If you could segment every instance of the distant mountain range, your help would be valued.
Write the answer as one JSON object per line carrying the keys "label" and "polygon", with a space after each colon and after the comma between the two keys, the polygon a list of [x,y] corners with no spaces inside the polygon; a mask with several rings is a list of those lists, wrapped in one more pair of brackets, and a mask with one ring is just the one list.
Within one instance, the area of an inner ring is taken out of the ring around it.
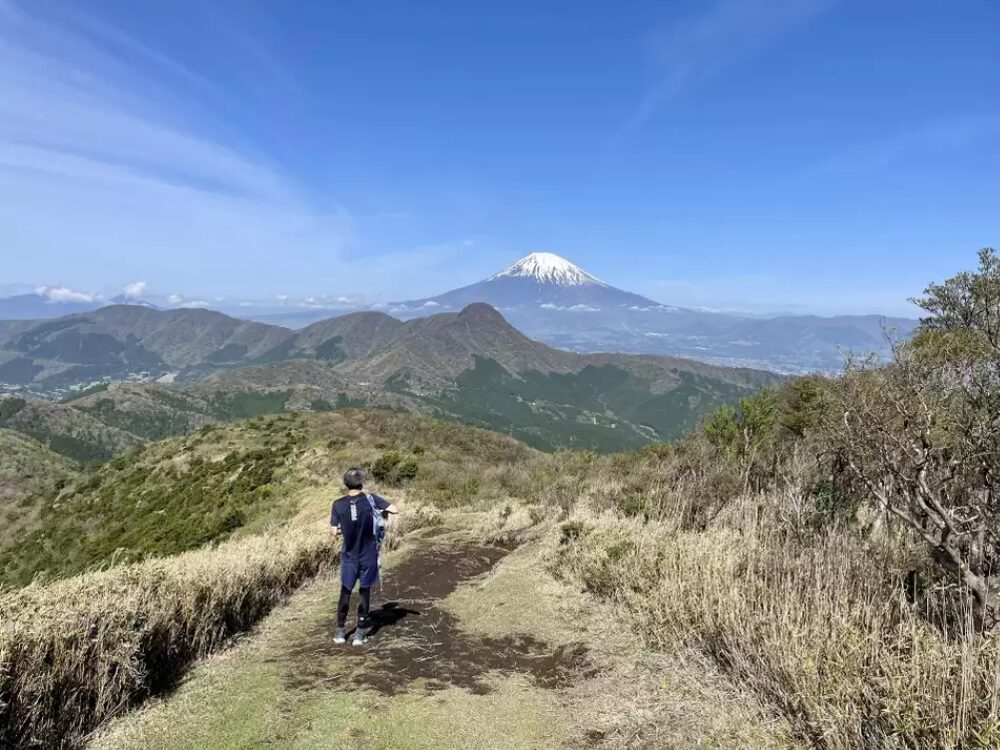
{"label": "distant mountain range", "polygon": [[235,319],[211,310],[179,310],[161,311],[139,305],[112,305],[98,310],[50,320],[0,324],[0,384],[40,384],[49,388],[107,378],[122,379],[139,372],[157,375],[179,372],[195,377],[222,367],[268,361],[268,357],[283,359],[289,355],[281,346],[294,338],[290,331],[279,327]]}
{"label": "distant mountain range", "polygon": [[91,301],[55,300],[41,294],[35,293],[29,293],[0,298],[0,320],[36,320],[54,318],[76,313],[91,311],[100,307],[104,303]]}
{"label": "distant mountain range", "polygon": [[512,324],[532,337],[561,348],[577,351],[608,351],[661,354],[688,357],[720,364],[749,366],[789,373],[840,370],[847,353],[888,352],[890,348],[885,336],[886,328],[907,337],[917,325],[917,320],[873,315],[752,317],[673,307],[612,287],[562,257],[549,253],[534,253],[483,281],[430,298],[392,304],[388,311],[406,319],[458,308],[473,302],[485,302],[499,309]]}
{"label": "distant mountain range", "polygon": [[[869,315],[759,317],[674,307],[610,286],[565,259],[550,253],[534,253],[480,282],[432,297],[387,305],[382,310],[405,321],[442,312],[456,312],[473,303],[482,302],[497,308],[514,326],[532,338],[575,352],[617,352],[679,356],[722,365],[753,367],[787,373],[840,371],[847,353],[889,352],[886,330],[901,338],[910,335],[918,321]],[[103,304],[35,294],[0,299],[0,347],[5,331],[17,330],[24,320],[63,317],[68,314],[91,312]],[[292,305],[280,308],[246,303],[247,307],[224,308],[236,317],[283,328],[299,328],[348,311],[315,305],[314,300],[304,307]],[[136,357],[166,370],[178,366],[161,345],[143,346],[152,352],[132,350],[121,353],[130,366]],[[244,365],[267,352],[242,352],[239,335],[230,348],[215,354],[215,364]],[[147,300],[120,296],[111,301],[136,308],[161,309]],[[170,312],[197,320],[206,310],[177,308]],[[203,344],[212,347],[221,333],[217,329]],[[10,376],[11,369],[4,371],[0,359],[0,380]],[[72,378],[84,374],[78,368],[67,375]],[[41,376],[59,375],[54,370]],[[22,362],[8,368],[24,367]]]}
{"label": "distant mountain range", "polygon": [[[21,429],[47,445],[67,434],[94,435],[98,446],[89,452],[74,444],[65,454],[86,458],[112,453],[114,447],[185,432],[213,422],[290,409],[323,410],[348,406],[382,406],[434,414],[511,433],[540,448],[579,447],[612,450],[680,436],[707,412],[778,380],[768,372],[719,367],[682,359],[616,354],[580,354],[556,349],[524,336],[490,306],[478,302],[456,312],[402,321],[380,312],[360,312],[322,321],[298,331],[236,319],[208,310],[159,311],[137,306],[112,306],[55,320],[0,326],[0,382],[37,390],[143,373],[146,379],[166,376],[184,388],[152,383],[103,386],[67,404],[49,404],[19,397],[0,400],[0,428]],[[65,425],[75,412],[88,418],[71,429]]]}
{"label": "distant mountain range", "polygon": [[89,312],[111,304],[135,305],[160,310],[158,306],[146,300],[134,298],[121,294],[110,299],[82,297],[83,299],[75,298],[65,299],[35,292],[0,298],[0,321],[31,320],[50,319],[83,312]]}

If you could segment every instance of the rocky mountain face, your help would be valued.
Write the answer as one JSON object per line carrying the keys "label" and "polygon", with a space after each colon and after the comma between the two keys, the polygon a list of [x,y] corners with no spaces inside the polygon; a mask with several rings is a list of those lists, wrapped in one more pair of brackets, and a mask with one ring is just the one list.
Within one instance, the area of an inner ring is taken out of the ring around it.
{"label": "rocky mountain face", "polygon": [[611,287],[572,263],[551,253],[534,253],[481,282],[432,297],[391,305],[390,313],[407,319],[461,308],[477,301],[495,306],[515,327],[532,337],[558,347],[580,352],[605,351],[683,356],[719,364],[755,367],[789,373],[839,371],[847,353],[889,352],[887,329],[904,338],[913,330],[917,321],[899,318],[886,319],[876,315],[822,317],[816,316],[786,316],[758,318],[674,307]]}

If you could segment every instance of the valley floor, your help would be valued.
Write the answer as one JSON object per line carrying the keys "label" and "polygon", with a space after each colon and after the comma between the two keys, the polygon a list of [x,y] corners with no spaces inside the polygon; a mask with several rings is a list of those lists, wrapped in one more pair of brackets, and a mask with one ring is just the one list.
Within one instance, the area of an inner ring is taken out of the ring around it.
{"label": "valley floor", "polygon": [[626,628],[614,620],[613,611],[548,574],[545,557],[554,553],[545,535],[529,532],[515,543],[496,534],[487,542],[467,519],[409,534],[401,548],[388,556],[383,587],[372,597],[380,625],[364,648],[331,643],[339,585],[335,571],[303,588],[243,641],[192,669],[173,693],[115,721],[92,740],[91,748],[132,748],[408,748],[793,748],[787,728],[695,656],[658,654],[644,650]]}

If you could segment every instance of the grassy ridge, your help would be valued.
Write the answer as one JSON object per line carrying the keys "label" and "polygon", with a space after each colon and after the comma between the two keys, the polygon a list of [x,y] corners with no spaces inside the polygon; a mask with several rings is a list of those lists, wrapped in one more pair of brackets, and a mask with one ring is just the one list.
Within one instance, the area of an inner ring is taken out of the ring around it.
{"label": "grassy ridge", "polygon": [[0,553],[0,579],[12,584],[26,584],[37,571],[53,575],[73,574],[115,557],[123,563],[143,556],[176,554],[228,536],[245,525],[272,512],[280,516],[277,499],[285,466],[300,436],[293,428],[273,423],[265,427],[234,430],[228,435],[215,435],[211,429],[183,440],[134,450],[97,469],[43,507],[36,529]]}
{"label": "grassy ridge", "polygon": [[0,428],[0,528],[3,532],[0,536],[0,550],[35,526],[44,499],[50,497],[72,481],[78,475],[79,467],[69,459],[50,450],[40,443],[17,432]]}
{"label": "grassy ridge", "polygon": [[44,586],[34,585],[0,596],[0,747],[80,745],[88,730],[127,706],[169,685],[187,663],[218,648],[227,638],[254,623],[295,588],[334,559],[330,535],[321,524],[252,537],[173,558],[114,568]]}
{"label": "grassy ridge", "polygon": [[340,413],[284,414],[202,429],[195,434],[138,448],[82,476],[57,495],[49,495],[38,507],[30,525],[13,532],[0,543],[0,583],[15,586],[27,584],[37,573],[60,578],[112,562],[123,563],[154,555],[171,555],[284,522],[299,510],[303,491],[339,483],[340,474],[350,465],[368,465],[382,484],[390,488],[405,480],[410,491],[440,507],[452,507],[502,493],[523,496],[531,491],[530,481],[508,468],[532,462],[547,466],[547,458],[509,438],[436,420],[386,412],[356,411]]}
{"label": "grassy ridge", "polygon": [[[96,534],[82,534],[76,549],[94,553],[95,564],[121,563],[123,551],[102,559],[90,542],[117,530],[119,540],[136,544],[130,553],[144,557],[160,543],[162,531],[145,519],[163,517],[152,502],[171,502],[173,490],[180,492],[201,463],[214,463],[226,469],[210,476],[226,478],[227,485],[206,484],[202,511],[212,514],[216,504],[254,496],[254,488],[241,493],[234,482],[254,470],[245,454],[254,447],[263,454],[282,454],[282,489],[271,498],[271,508],[228,536],[239,536],[216,546],[87,573],[58,581],[0,592],[0,746],[79,746],[87,732],[105,719],[170,684],[189,662],[222,646],[230,635],[248,628],[293,589],[335,559],[325,519],[344,467],[354,464],[393,468],[401,455],[417,472],[406,471],[405,487],[374,483],[373,488],[404,504],[406,514],[391,529],[390,548],[401,533],[438,522],[436,509],[421,502],[430,499],[443,506],[490,504],[505,496],[531,497],[558,474],[552,459],[505,437],[430,419],[389,413],[360,411],[334,414],[284,415],[207,430],[188,439],[167,441],[103,468],[59,500],[64,511],[77,503],[80,522],[99,505],[102,490],[120,493],[108,501],[137,508],[116,526],[114,515],[107,515]],[[289,520],[278,528],[252,534],[276,521],[275,510]],[[191,526],[188,543],[198,540],[201,526]],[[386,482],[405,481],[389,471]],[[197,508],[189,509],[199,524]]]}
{"label": "grassy ridge", "polygon": [[36,440],[54,452],[61,454],[76,462],[104,461],[141,443],[142,439],[133,434],[106,424],[93,416],[82,412],[68,405],[10,396],[0,398],[0,427],[19,432]]}

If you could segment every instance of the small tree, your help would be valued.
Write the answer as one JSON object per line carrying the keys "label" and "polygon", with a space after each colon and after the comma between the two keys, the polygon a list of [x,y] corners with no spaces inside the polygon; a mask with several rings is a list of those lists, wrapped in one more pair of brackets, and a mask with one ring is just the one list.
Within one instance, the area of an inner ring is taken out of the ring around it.
{"label": "small tree", "polygon": [[704,424],[704,432],[708,441],[718,452],[721,459],[732,462],[739,470],[741,491],[760,491],[774,475],[775,450],[774,445],[779,426],[779,411],[778,394],[769,388],[754,395],[741,399],[736,407],[724,406],[709,417]]}
{"label": "small tree", "polygon": [[992,577],[1000,562],[998,495],[1000,469],[1000,263],[992,250],[981,251],[979,271],[960,274],[942,284],[932,284],[918,304],[931,314],[921,325],[912,343],[894,344],[894,360],[884,368],[871,361],[851,364],[836,388],[836,407],[830,427],[853,480],[934,549],[936,559],[957,575],[970,599],[977,627],[988,628],[996,623],[998,588]]}

